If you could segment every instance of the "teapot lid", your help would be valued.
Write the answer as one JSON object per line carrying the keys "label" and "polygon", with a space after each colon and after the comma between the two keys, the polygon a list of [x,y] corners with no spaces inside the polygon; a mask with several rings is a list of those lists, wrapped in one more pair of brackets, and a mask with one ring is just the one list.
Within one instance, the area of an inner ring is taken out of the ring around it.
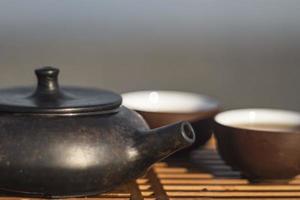
{"label": "teapot lid", "polygon": [[122,104],[122,99],[120,95],[110,91],[89,88],[71,87],[60,87],[58,81],[59,69],[49,66],[34,70],[37,77],[37,85],[35,89],[31,87],[22,87],[3,89],[0,90],[0,112],[48,114],[86,114],[92,112],[100,113],[104,112],[105,113],[116,110]]}

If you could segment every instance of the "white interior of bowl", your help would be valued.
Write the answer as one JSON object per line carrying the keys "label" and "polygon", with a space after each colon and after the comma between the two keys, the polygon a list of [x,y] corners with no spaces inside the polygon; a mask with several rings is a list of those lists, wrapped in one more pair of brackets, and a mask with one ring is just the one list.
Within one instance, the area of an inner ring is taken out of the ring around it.
{"label": "white interior of bowl", "polygon": [[[215,117],[215,121],[222,125],[234,127],[239,127],[240,124],[272,124],[288,126],[295,127],[299,127],[300,125],[300,113],[292,111],[272,109],[238,109],[240,110],[235,110],[227,111],[220,113]],[[249,128],[251,129],[255,129],[256,130],[261,128],[256,128]],[[276,131],[275,127],[272,131]]]}
{"label": "white interior of bowl", "polygon": [[208,111],[214,109],[218,107],[217,101],[209,97],[202,95],[192,93],[175,91],[138,91],[134,92],[126,93],[122,95],[123,99],[123,105],[131,109],[140,111],[155,112],[178,113],[189,113],[201,111]]}

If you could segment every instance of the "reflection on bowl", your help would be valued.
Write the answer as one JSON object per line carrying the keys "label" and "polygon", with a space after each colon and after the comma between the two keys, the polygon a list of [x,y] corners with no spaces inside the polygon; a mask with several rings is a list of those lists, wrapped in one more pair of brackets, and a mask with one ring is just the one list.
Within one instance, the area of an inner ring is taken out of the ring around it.
{"label": "reflection on bowl", "polygon": [[140,113],[148,123],[151,128],[155,128],[180,121],[186,120],[191,122],[196,134],[196,141],[189,150],[204,144],[210,137],[212,133],[212,129],[213,117],[219,112],[220,108],[219,103],[213,98],[203,95],[192,93],[176,91],[167,91],[157,90],[155,91],[139,91],[127,93],[122,95],[123,99],[123,105]]}
{"label": "reflection on bowl", "polygon": [[214,132],[217,139],[218,151],[227,164],[238,170],[241,170],[245,177],[254,182],[284,182],[300,173],[300,113],[290,111],[271,109],[242,109],[223,112],[219,114],[215,117],[215,123]]}

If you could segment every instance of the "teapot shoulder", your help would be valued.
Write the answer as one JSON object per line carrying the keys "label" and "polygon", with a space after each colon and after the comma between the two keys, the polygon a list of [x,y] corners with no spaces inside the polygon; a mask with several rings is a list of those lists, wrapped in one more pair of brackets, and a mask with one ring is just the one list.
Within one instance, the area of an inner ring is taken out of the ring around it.
{"label": "teapot shoulder", "polygon": [[133,126],[140,130],[143,129],[149,129],[149,127],[148,125],[140,114],[134,111],[129,109],[124,106],[122,106],[121,108],[120,106],[120,111],[116,114],[116,118],[115,119],[117,120],[116,123],[119,122],[123,124],[124,123],[128,124],[129,125]]}
{"label": "teapot shoulder", "polygon": [[15,114],[0,114],[0,125],[2,133],[9,130],[10,133],[14,133],[18,134],[25,131],[28,135],[31,132],[41,132],[45,133],[54,131],[55,132],[67,132],[71,130],[74,132],[87,131],[87,129],[100,129],[102,133],[105,129],[123,132],[124,131],[133,131],[136,129],[142,130],[144,129],[148,129],[148,125],[144,120],[138,113],[123,106],[121,106],[118,111],[110,114],[96,114],[77,116],[67,116],[45,115],[37,115]]}

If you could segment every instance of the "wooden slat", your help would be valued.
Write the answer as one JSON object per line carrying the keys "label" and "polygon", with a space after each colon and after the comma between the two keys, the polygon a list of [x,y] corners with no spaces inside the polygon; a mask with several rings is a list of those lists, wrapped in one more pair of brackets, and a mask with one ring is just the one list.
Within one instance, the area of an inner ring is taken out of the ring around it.
{"label": "wooden slat", "polygon": [[157,168],[155,167],[154,171],[157,173],[186,173],[189,171],[187,170],[189,169],[180,167],[172,168],[174,167],[170,168]]}
{"label": "wooden slat", "polygon": [[151,189],[151,185],[149,184],[139,184],[138,186],[141,191],[146,190],[147,190]]}
{"label": "wooden slat", "polygon": [[[222,198],[217,198],[215,199],[228,200],[275,200],[300,200],[300,198],[298,197],[278,197],[274,198],[262,197],[245,198],[241,197],[220,197]],[[213,197],[169,197],[168,200],[209,200],[214,199]]]}
{"label": "wooden slat", "polygon": [[231,185],[235,184],[239,185],[243,184],[248,184],[248,181],[243,179],[195,179],[176,179],[178,180],[172,179],[162,179],[159,181],[163,184],[172,184],[193,185],[197,184],[208,185],[208,184],[213,185]]}
{"label": "wooden slat", "polygon": [[148,183],[148,179],[142,178],[141,179],[137,179],[136,182],[138,184],[144,184]]}
{"label": "wooden slat", "polygon": [[171,197],[253,197],[274,197],[272,198],[281,197],[300,197],[300,191],[298,192],[271,192],[268,191],[264,192],[167,192],[167,195]]}
{"label": "wooden slat", "polygon": [[[142,196],[145,197],[153,196],[154,194],[154,192],[152,191],[141,191]],[[142,199],[142,198],[141,197],[141,199]]]}
{"label": "wooden slat", "polygon": [[[82,199],[91,200],[131,200],[131,198],[129,197],[82,197],[80,198],[67,198],[64,200],[78,200]],[[0,197],[0,200],[45,200],[41,198],[36,198],[20,197]]]}
{"label": "wooden slat", "polygon": [[129,197],[132,195],[129,193],[104,193],[106,194],[102,194],[101,197]]}
{"label": "wooden slat", "polygon": [[177,191],[199,191],[203,190],[208,191],[300,191],[300,186],[296,185],[229,185],[225,186],[217,185],[194,185],[190,186],[186,185],[164,185],[163,188],[168,191],[174,190]]}
{"label": "wooden slat", "polygon": [[169,178],[180,179],[184,178],[183,179],[187,178],[192,179],[202,179],[213,178],[213,176],[211,174],[201,173],[202,174],[198,173],[194,173],[178,174],[167,174],[169,173],[165,174],[159,173],[157,176],[160,178]]}

